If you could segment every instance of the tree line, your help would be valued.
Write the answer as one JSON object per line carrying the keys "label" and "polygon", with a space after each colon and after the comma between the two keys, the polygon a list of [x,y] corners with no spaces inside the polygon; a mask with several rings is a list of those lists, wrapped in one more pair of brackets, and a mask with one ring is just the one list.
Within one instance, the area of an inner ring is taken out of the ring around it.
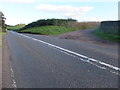
{"label": "tree line", "polygon": [[6,28],[5,19],[7,18],[5,18],[3,13],[0,11],[0,27],[2,27],[2,31],[6,32]]}

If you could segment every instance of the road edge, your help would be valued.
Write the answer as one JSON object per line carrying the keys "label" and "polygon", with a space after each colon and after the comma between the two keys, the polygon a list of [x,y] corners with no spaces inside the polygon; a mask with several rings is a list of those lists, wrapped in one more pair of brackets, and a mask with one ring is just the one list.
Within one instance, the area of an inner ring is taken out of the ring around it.
{"label": "road edge", "polygon": [[10,68],[11,70],[10,65],[10,54],[7,40],[7,36],[6,34],[3,38],[2,44],[3,42],[2,53],[2,88],[12,88],[12,82],[11,73]]}

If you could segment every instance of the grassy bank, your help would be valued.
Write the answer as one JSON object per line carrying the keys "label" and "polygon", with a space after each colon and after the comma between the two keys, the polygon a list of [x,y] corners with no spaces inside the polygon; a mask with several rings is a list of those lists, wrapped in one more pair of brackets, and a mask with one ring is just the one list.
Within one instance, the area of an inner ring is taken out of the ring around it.
{"label": "grassy bank", "polygon": [[42,26],[38,27],[35,27],[23,30],[18,31],[18,32],[27,33],[40,34],[44,35],[57,34],[62,34],[68,32],[74,31],[78,29],[74,28],[70,28],[62,26]]}
{"label": "grassy bank", "polygon": [[8,31],[9,30],[14,30],[12,31],[17,30],[22,28],[26,25],[23,24],[21,25],[11,26],[7,26]]}
{"label": "grassy bank", "polygon": [[28,24],[27,25],[23,24],[18,24],[14,26],[7,25],[7,29],[10,30],[16,31],[18,32],[25,33],[40,34],[44,35],[57,34],[62,34],[68,32],[70,32],[78,30],[93,29],[98,28],[98,27],[100,23],[101,22],[77,22],[77,20],[71,19],[42,19],[35,21]]}
{"label": "grassy bank", "polygon": [[102,31],[103,30],[98,29],[95,31],[94,32],[95,35],[104,39],[116,42],[120,42],[120,36],[119,35],[107,33]]}
{"label": "grassy bank", "polygon": [[59,25],[61,26],[57,25],[52,25],[38,26],[25,29],[19,31],[17,32],[25,33],[40,34],[44,35],[57,34],[62,34],[68,32],[70,32],[78,30],[93,29],[98,28],[99,24],[99,22],[78,22],[80,23],[76,22],[70,22],[66,25]]}

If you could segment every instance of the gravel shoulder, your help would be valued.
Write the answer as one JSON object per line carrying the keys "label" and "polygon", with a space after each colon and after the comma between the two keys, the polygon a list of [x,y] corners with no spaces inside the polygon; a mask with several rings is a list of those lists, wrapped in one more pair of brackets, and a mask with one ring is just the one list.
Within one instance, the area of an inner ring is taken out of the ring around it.
{"label": "gravel shoulder", "polygon": [[57,35],[50,35],[48,36],[56,37],[62,39],[67,39],[74,40],[80,42],[86,42],[94,44],[107,46],[112,47],[118,47],[118,43],[117,42],[113,42],[108,40],[105,40],[101,38],[94,35],[93,32],[95,29],[88,29],[84,30],[80,30],[76,31],[63,34]]}

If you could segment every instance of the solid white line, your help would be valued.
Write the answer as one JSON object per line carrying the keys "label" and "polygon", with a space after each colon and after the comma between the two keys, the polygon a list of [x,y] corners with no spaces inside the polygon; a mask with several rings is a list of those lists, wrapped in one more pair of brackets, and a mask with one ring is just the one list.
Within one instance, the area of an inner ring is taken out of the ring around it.
{"label": "solid white line", "polygon": [[114,66],[100,61],[98,60],[94,60],[96,59],[90,58],[88,57],[75,52],[68,50],[58,46],[48,43],[44,41],[33,38],[25,35],[14,32],[11,32],[22,36],[23,36],[27,38],[29,38],[36,41],[43,43],[47,45],[58,49],[64,51],[68,53],[70,53],[77,56],[88,59],[89,60],[93,62],[97,63],[101,65],[103,65],[110,68],[114,70],[120,71],[120,68]]}
{"label": "solid white line", "polygon": [[[104,66],[102,66],[90,61],[89,59],[87,60],[80,58],[78,58],[82,61],[87,62],[99,68],[106,70],[108,70],[112,73],[119,75],[120,75],[120,73],[112,70],[110,70],[106,67]],[[75,58],[76,56],[68,53],[64,51],[62,51],[58,49],[59,51],[66,54]],[[56,49],[55,47],[54,49]]]}

